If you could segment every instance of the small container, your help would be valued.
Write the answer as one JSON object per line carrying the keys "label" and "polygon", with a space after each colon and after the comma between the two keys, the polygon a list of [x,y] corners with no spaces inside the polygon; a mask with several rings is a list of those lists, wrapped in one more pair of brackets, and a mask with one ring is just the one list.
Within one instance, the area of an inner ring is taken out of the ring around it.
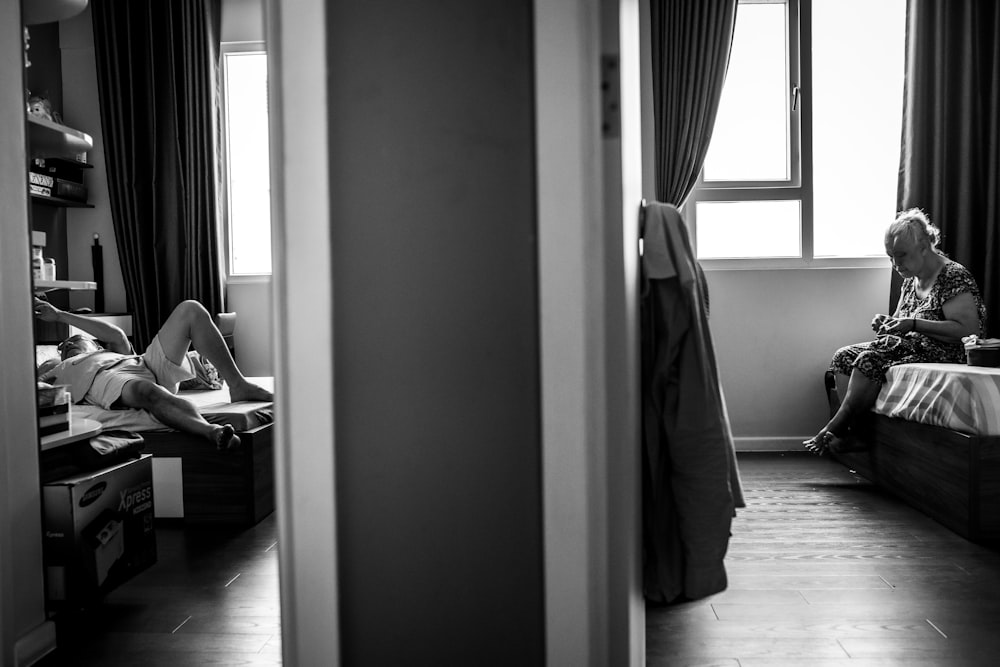
{"label": "small container", "polygon": [[44,248],[43,246],[32,246],[32,262],[33,276],[35,280],[44,280],[44,260],[43,256]]}
{"label": "small container", "polygon": [[52,258],[44,258],[42,272],[42,280],[51,281],[56,281],[56,261]]}
{"label": "small container", "polygon": [[973,366],[994,367],[1000,367],[1000,347],[966,347],[967,365]]}

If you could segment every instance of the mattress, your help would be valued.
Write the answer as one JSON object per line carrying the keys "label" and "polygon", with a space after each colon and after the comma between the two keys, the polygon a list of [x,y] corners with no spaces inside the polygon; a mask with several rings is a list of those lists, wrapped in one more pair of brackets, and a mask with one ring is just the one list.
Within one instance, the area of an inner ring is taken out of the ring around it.
{"label": "mattress", "polygon": [[880,392],[873,411],[884,416],[948,428],[965,434],[985,436],[1000,435],[1000,368],[953,364],[905,364],[892,367],[887,371],[887,380]]}
{"label": "mattress", "polygon": [[[222,388],[217,390],[199,390],[181,391],[178,395],[191,402],[210,424],[230,424],[238,431],[246,431],[273,421],[273,402],[246,402],[232,403],[228,387],[224,384]],[[93,419],[99,422],[107,430],[111,429],[138,432],[171,430],[146,411],[133,409],[115,410],[105,410],[96,406],[75,404],[71,407],[73,416]],[[248,380],[273,392],[274,382],[273,377],[249,377]]]}

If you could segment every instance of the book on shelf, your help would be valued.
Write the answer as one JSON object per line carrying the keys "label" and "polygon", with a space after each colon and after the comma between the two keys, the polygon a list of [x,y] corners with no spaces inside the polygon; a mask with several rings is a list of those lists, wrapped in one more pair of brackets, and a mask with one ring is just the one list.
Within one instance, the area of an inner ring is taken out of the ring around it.
{"label": "book on shelf", "polygon": [[79,183],[72,182],[61,178],[55,178],[54,195],[65,199],[81,202],[86,202],[88,194],[87,187]]}
{"label": "book on shelf", "polygon": [[70,422],[70,404],[67,402],[48,405],[40,405],[38,408],[38,421],[39,435],[44,436],[69,430]]}
{"label": "book on shelf", "polygon": [[48,197],[52,197],[51,188],[31,183],[29,187],[30,189],[30,194],[39,196]]}
{"label": "book on shelf", "polygon": [[68,420],[61,422],[55,423],[48,425],[39,425],[38,431],[39,437],[43,437],[69,430],[70,425]]}
{"label": "book on shelf", "polygon": [[89,166],[70,158],[57,159],[33,158],[29,168],[31,173],[36,173],[49,176],[53,178],[66,180],[82,184],[84,181],[83,170]]}
{"label": "book on shelf", "polygon": [[67,402],[48,405],[40,405],[37,409],[39,418],[42,419],[53,417],[60,417],[64,420],[69,420],[70,404]]}
{"label": "book on shelf", "polygon": [[56,180],[51,175],[30,171],[29,174],[29,184],[52,188]]}

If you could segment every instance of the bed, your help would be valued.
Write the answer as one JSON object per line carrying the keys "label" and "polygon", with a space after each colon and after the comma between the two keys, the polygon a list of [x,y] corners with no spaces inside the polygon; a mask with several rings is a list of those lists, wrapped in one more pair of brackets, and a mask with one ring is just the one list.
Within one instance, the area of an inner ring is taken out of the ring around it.
{"label": "bed", "polygon": [[891,368],[873,409],[857,427],[860,451],[833,453],[836,459],[964,537],[975,542],[995,542],[1000,540],[1000,368],[949,364],[906,364]]}
{"label": "bed", "polygon": [[[95,406],[74,404],[71,411],[74,418],[89,418],[97,421],[108,431],[139,434],[142,440],[136,449],[152,456],[154,515],[157,519],[176,520],[194,524],[253,525],[274,511],[273,404],[260,402],[231,402],[228,387],[223,383],[220,389],[192,389],[179,391],[179,395],[192,403],[210,423],[233,424],[241,441],[240,449],[220,452],[202,438],[170,429],[143,410],[104,410]],[[113,464],[111,457],[96,457],[91,451],[77,447],[58,452],[44,452],[43,467],[48,478],[65,473],[73,467],[98,465],[102,458]],[[252,377],[250,381],[273,391],[273,377]],[[53,353],[51,349],[38,349],[36,361],[41,362]]]}

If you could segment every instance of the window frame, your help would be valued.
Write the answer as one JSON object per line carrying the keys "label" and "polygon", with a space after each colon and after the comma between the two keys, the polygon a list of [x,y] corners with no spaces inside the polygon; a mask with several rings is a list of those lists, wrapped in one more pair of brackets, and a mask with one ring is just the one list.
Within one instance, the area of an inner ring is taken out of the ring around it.
{"label": "window frame", "polygon": [[788,77],[789,177],[786,181],[705,181],[703,169],[682,208],[684,217],[688,224],[694,250],[697,255],[697,202],[800,201],[800,257],[707,258],[698,260],[705,270],[744,270],[822,268],[884,268],[890,265],[887,257],[814,257],[812,115],[812,96],[811,92],[812,70],[811,59],[802,55],[812,52],[811,0],[739,0],[739,4],[768,4],[788,2],[788,35],[786,72]]}
{"label": "window frame", "polygon": [[[242,41],[222,42],[220,46],[219,66],[220,86],[222,93],[220,97],[220,139],[223,157],[221,185],[221,193],[223,202],[221,220],[222,227],[220,236],[223,240],[224,273],[227,283],[249,283],[264,282],[270,279],[274,272],[273,259],[270,272],[237,273],[233,272],[233,259],[232,255],[233,241],[232,209],[230,187],[230,144],[227,124],[229,116],[228,101],[228,89],[226,59],[230,53],[259,53],[267,56],[265,41],[255,40],[252,41]],[[269,222],[273,225],[273,219]]]}

